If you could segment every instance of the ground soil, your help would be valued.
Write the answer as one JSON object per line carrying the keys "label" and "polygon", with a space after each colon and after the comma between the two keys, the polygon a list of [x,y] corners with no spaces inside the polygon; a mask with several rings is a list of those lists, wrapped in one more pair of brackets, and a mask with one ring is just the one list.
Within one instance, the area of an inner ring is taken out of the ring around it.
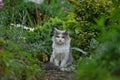
{"label": "ground soil", "polygon": [[73,79],[73,74],[74,72],[67,71],[63,71],[59,70],[59,68],[50,63],[46,63],[48,64],[45,64],[45,68],[46,70],[43,75],[46,79],[47,80],[73,80],[72,77]]}
{"label": "ground soil", "polygon": [[61,71],[51,70],[53,71],[49,71],[45,76],[46,79],[51,80],[72,80],[72,72]]}

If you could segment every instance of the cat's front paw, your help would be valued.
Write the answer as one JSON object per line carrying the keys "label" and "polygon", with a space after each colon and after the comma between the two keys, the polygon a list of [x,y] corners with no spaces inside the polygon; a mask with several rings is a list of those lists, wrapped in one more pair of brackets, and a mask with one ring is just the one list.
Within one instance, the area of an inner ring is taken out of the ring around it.
{"label": "cat's front paw", "polygon": [[65,71],[65,68],[63,67],[59,69],[62,71]]}
{"label": "cat's front paw", "polygon": [[50,63],[53,63],[53,58],[51,56],[50,61]]}
{"label": "cat's front paw", "polygon": [[50,63],[53,63],[53,60],[50,59]]}

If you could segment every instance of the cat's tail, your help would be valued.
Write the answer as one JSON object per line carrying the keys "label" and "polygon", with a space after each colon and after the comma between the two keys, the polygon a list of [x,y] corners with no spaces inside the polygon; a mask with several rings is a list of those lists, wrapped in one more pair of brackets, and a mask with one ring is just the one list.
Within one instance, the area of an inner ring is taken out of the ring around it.
{"label": "cat's tail", "polygon": [[87,55],[87,52],[82,50],[82,49],[75,47],[73,47],[70,49],[78,51],[85,55]]}

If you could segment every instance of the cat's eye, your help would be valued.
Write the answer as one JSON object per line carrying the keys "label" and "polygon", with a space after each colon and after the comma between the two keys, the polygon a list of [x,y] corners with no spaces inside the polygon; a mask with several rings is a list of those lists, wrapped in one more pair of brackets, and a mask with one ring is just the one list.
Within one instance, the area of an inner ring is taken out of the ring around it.
{"label": "cat's eye", "polygon": [[59,38],[59,36],[55,36],[58,38]]}
{"label": "cat's eye", "polygon": [[65,38],[63,35],[62,38]]}

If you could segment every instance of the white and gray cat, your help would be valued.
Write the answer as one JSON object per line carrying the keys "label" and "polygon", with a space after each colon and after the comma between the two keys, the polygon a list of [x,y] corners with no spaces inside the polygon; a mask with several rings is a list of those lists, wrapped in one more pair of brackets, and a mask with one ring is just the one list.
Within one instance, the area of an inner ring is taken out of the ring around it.
{"label": "white and gray cat", "polygon": [[50,58],[50,62],[59,67],[60,67],[61,70],[64,70],[65,67],[67,67],[67,65],[71,64],[73,61],[73,59],[70,48],[70,44],[71,38],[70,40],[69,34],[67,30],[59,30],[55,28],[54,30],[54,34],[52,38],[53,43],[52,46],[53,50],[52,54]]}

